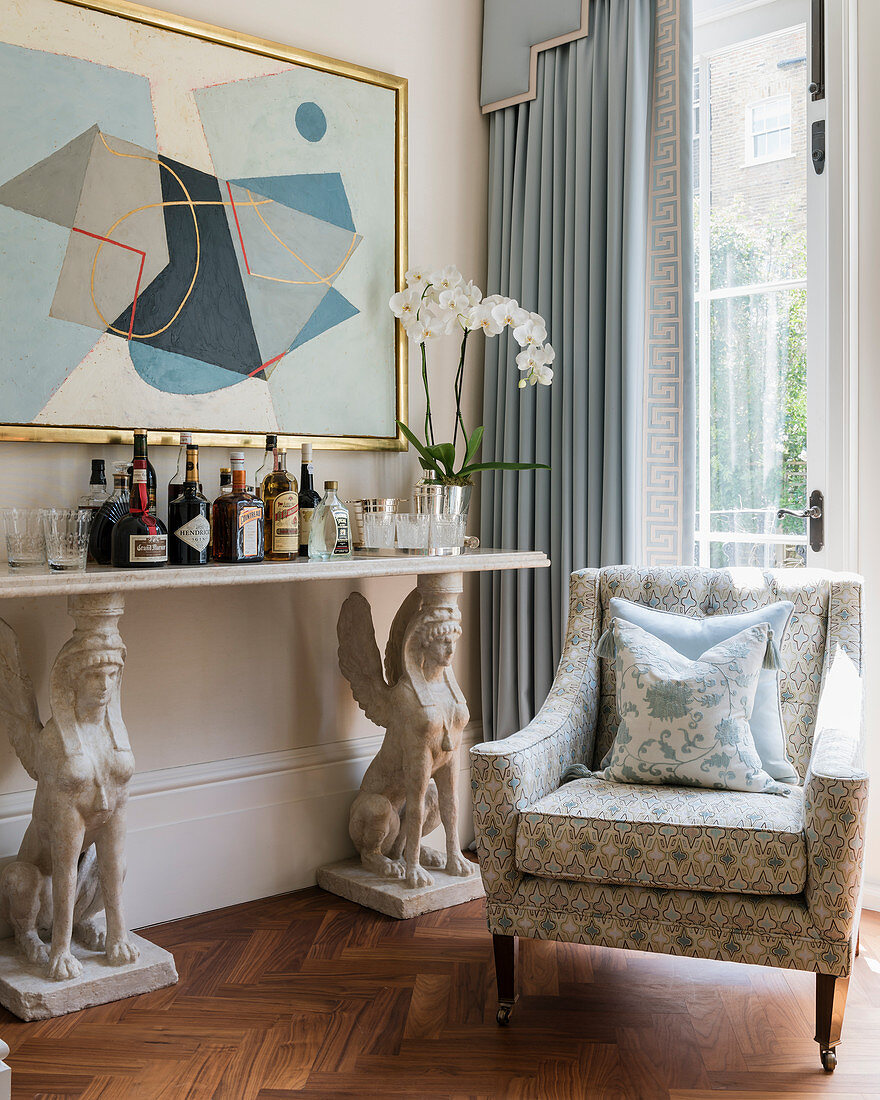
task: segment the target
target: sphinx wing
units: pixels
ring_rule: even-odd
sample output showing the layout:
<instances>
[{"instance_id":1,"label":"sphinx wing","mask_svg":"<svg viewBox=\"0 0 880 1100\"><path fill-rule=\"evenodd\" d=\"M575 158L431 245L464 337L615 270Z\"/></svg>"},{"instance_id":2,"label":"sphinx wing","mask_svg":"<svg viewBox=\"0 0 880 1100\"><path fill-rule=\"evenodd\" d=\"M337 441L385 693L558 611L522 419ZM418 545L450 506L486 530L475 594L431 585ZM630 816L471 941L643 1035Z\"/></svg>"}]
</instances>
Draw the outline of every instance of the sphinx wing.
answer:
<instances>
[{"instance_id":1,"label":"sphinx wing","mask_svg":"<svg viewBox=\"0 0 880 1100\"><path fill-rule=\"evenodd\" d=\"M390 697L391 691L385 681L369 603L362 594L354 592L342 604L337 625L339 667L342 673L349 682L355 699L368 718L379 726L387 727L391 717Z\"/></svg>"},{"instance_id":2,"label":"sphinx wing","mask_svg":"<svg viewBox=\"0 0 880 1100\"><path fill-rule=\"evenodd\" d=\"M0 729L6 733L20 761L30 777L37 780L37 737L42 729L34 690L30 679L24 669L16 634L6 622L0 619Z\"/></svg>"},{"instance_id":3,"label":"sphinx wing","mask_svg":"<svg viewBox=\"0 0 880 1100\"><path fill-rule=\"evenodd\" d=\"M419 589L413 589L401 605L392 623L385 652L385 673L388 683L393 686L403 674L403 644L407 629L412 619L420 610L422 601Z\"/></svg>"}]
</instances>

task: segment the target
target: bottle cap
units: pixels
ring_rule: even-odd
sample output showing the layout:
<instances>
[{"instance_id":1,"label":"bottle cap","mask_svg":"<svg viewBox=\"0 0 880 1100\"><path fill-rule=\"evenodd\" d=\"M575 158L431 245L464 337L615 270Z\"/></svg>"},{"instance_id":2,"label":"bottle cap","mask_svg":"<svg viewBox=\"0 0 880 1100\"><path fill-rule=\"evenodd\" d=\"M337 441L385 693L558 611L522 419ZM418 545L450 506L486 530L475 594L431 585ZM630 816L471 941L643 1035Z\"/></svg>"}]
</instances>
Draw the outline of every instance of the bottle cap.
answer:
<instances>
[{"instance_id":1,"label":"bottle cap","mask_svg":"<svg viewBox=\"0 0 880 1100\"><path fill-rule=\"evenodd\" d=\"M139 436L147 436L147 429L138 428L134 430L134 435Z\"/></svg>"},{"instance_id":2,"label":"bottle cap","mask_svg":"<svg viewBox=\"0 0 880 1100\"><path fill-rule=\"evenodd\" d=\"M230 451L230 457L231 467L234 469L244 469L244 451Z\"/></svg>"},{"instance_id":3,"label":"bottle cap","mask_svg":"<svg viewBox=\"0 0 880 1100\"><path fill-rule=\"evenodd\" d=\"M309 443L303 443L301 448L302 452L302 462L306 464L311 461L312 453L312 445Z\"/></svg>"},{"instance_id":4,"label":"bottle cap","mask_svg":"<svg viewBox=\"0 0 880 1100\"><path fill-rule=\"evenodd\" d=\"M220 473L221 475L226 474L231 474L231 468L229 467L221 467L220 469Z\"/></svg>"},{"instance_id":5,"label":"bottle cap","mask_svg":"<svg viewBox=\"0 0 880 1100\"><path fill-rule=\"evenodd\" d=\"M271 450L277 447L277 435L270 434L266 436L266 450Z\"/></svg>"},{"instance_id":6,"label":"bottle cap","mask_svg":"<svg viewBox=\"0 0 880 1100\"><path fill-rule=\"evenodd\" d=\"M189 445L192 443L192 434L188 432L180 432L180 446Z\"/></svg>"},{"instance_id":7,"label":"bottle cap","mask_svg":"<svg viewBox=\"0 0 880 1100\"><path fill-rule=\"evenodd\" d=\"M334 480L332 481L324 481L324 487L325 491L330 490L336 491L338 488L338 482Z\"/></svg>"}]
</instances>

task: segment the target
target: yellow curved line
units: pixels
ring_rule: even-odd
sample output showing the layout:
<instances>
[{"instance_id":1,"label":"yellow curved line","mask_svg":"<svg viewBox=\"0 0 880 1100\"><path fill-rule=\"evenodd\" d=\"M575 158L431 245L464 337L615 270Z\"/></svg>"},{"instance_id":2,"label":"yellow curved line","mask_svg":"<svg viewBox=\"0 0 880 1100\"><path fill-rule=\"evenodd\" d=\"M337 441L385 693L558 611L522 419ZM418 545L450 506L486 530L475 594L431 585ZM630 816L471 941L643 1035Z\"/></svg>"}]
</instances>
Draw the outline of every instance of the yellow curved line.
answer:
<instances>
[{"instance_id":1,"label":"yellow curved line","mask_svg":"<svg viewBox=\"0 0 880 1100\"><path fill-rule=\"evenodd\" d=\"M184 195L193 217L196 246L196 255L194 271L190 285L173 316L164 326L154 332L146 334L131 333L132 339L150 339L166 331L179 315L194 288L200 265L200 238L196 213L194 204L188 191L179 176L167 165L163 164L158 159L138 154L128 154L112 150L106 141L103 134L98 132L104 146L112 155L130 159L142 159L166 169L178 183ZM95 273L98 257L105 242L100 242L93 259L91 274L91 293L92 303L101 321L111 331L129 339L129 333L115 327L104 318L95 300ZM104 235L109 238L120 223L126 219L132 211L118 219Z\"/></svg>"},{"instance_id":2,"label":"yellow curved line","mask_svg":"<svg viewBox=\"0 0 880 1100\"><path fill-rule=\"evenodd\" d=\"M357 233L353 234L348 250L337 268L330 275L322 276L280 238L269 225L261 211L257 209L251 191L245 189L250 202L242 205L253 205L257 216L274 239L299 262L317 277L314 281L302 281L290 280L277 277L257 275L256 277L297 285L317 285L322 284L329 285L346 264L352 253L357 240Z\"/></svg>"}]
</instances>

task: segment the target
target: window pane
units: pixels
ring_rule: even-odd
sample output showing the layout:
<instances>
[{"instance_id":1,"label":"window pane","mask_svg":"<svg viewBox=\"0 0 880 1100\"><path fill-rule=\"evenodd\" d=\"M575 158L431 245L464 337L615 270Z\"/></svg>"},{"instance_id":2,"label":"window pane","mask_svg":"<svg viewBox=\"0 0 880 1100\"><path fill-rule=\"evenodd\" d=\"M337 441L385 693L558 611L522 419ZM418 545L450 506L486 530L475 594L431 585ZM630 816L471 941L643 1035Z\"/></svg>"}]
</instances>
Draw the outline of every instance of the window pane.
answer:
<instances>
[{"instance_id":1,"label":"window pane","mask_svg":"<svg viewBox=\"0 0 880 1100\"><path fill-rule=\"evenodd\" d=\"M742 42L702 60L709 68L711 133L704 124L701 141L710 141L711 253L711 285L713 289L805 277L806 193L808 158L807 119L807 29L803 25L784 32ZM767 163L753 164L743 150L752 150L752 159ZM755 103L756 91L765 97Z\"/></svg>"},{"instance_id":2,"label":"window pane","mask_svg":"<svg viewBox=\"0 0 880 1100\"><path fill-rule=\"evenodd\" d=\"M805 533L803 521L775 519L779 507L803 507L805 495L806 409L806 291L796 290L724 298L711 303L711 361L710 490L712 531L773 535Z\"/></svg>"},{"instance_id":3,"label":"window pane","mask_svg":"<svg viewBox=\"0 0 880 1100\"><path fill-rule=\"evenodd\" d=\"M780 568L806 565L806 543L771 544L756 542L714 542L710 543L710 563L713 568L739 567L756 567L766 569Z\"/></svg>"}]
</instances>

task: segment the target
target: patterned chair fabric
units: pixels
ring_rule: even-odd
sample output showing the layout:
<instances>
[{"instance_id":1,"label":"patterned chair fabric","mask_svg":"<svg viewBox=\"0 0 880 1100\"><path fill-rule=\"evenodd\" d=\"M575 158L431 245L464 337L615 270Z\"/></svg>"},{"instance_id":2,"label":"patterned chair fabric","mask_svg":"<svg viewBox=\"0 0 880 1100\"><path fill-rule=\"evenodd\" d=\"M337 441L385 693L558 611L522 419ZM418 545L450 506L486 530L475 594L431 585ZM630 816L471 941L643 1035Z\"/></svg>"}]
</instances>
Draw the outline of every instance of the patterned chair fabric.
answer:
<instances>
[{"instance_id":1,"label":"patterned chair fabric","mask_svg":"<svg viewBox=\"0 0 880 1100\"><path fill-rule=\"evenodd\" d=\"M802 893L807 875L802 790L793 790L790 798L774 798L765 794L615 783L592 777L569 783L534 803L519 819L516 834L516 865L518 870L547 878L706 891L768 895Z\"/></svg>"},{"instance_id":2,"label":"patterned chair fabric","mask_svg":"<svg viewBox=\"0 0 880 1100\"><path fill-rule=\"evenodd\" d=\"M474 814L489 926L492 933L554 939L795 968L842 976L850 972L861 876L868 780L862 768L861 673L861 582L859 577L798 569L780 571L676 569L613 568L572 573L567 638L550 694L532 723L506 740L476 746L472 751ZM639 855L629 884L570 879L529 853L542 811L573 795L575 784L559 790L562 774L571 763L599 764L617 729L613 669L595 656L596 642L608 623L608 600L615 595L670 610L693 614L732 613L788 598L796 605L782 649L781 697L789 754L803 780L803 845L793 844L787 871L800 885L797 893L756 894L743 887L749 865L719 848L715 865L707 857L699 886L639 877L658 854ZM615 833L628 821L622 812L604 830L592 804L595 837L621 852ZM791 800L758 794L767 803L765 824ZM563 848L557 845L552 858L562 867ZM722 884L708 877L712 870L725 879Z\"/></svg>"}]
</instances>

